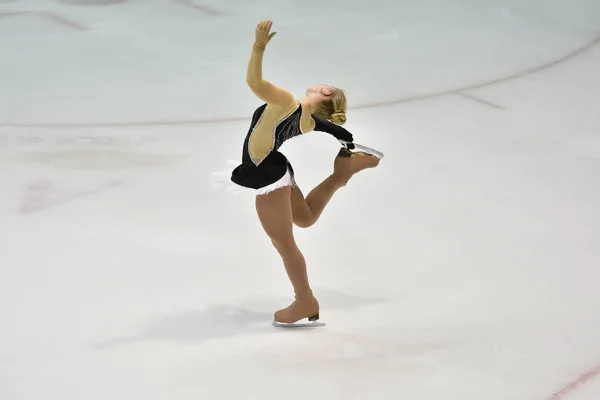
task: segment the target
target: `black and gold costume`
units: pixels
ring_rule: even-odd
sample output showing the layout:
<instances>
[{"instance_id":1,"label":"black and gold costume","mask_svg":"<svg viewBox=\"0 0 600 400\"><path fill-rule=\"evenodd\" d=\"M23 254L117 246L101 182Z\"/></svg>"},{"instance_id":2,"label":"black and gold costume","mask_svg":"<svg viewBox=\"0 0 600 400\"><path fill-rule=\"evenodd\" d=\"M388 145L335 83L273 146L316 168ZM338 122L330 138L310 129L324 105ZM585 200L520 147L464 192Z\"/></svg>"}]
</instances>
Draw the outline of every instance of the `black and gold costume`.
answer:
<instances>
[{"instance_id":1,"label":"black and gold costume","mask_svg":"<svg viewBox=\"0 0 600 400\"><path fill-rule=\"evenodd\" d=\"M289 92L272 84L262 78L262 60L264 50L254 46L250 60L247 75L247 82L253 93L266 103L256 109L253 115L249 129L243 144L241 164L234 169L231 179L235 184L254 189L260 189L279 181L289 171L293 179L293 169L286 157L278 150L283 143L292 138L315 130L326 132L341 140L352 142L352 135L344 128L313 115Z\"/></svg>"}]
</instances>

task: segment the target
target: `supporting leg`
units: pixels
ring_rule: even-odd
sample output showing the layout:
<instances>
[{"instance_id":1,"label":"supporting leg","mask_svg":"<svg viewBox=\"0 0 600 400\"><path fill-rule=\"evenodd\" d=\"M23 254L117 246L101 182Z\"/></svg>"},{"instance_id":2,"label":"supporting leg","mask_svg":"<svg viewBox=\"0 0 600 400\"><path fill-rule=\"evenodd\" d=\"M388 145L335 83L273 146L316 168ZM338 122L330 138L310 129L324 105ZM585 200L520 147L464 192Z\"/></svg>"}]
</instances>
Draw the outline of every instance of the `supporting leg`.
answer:
<instances>
[{"instance_id":1,"label":"supporting leg","mask_svg":"<svg viewBox=\"0 0 600 400\"><path fill-rule=\"evenodd\" d=\"M297 246L293 234L293 227L291 201L291 187L287 186L264 195L256 196L256 209L263 228L271 240L275 248L282 258L287 274L294 289L296 299L291 306L275 313L275 320L279 322L295 322L304 318L318 317L319 305L312 292L308 279L306 263L303 255Z\"/></svg>"}]
</instances>

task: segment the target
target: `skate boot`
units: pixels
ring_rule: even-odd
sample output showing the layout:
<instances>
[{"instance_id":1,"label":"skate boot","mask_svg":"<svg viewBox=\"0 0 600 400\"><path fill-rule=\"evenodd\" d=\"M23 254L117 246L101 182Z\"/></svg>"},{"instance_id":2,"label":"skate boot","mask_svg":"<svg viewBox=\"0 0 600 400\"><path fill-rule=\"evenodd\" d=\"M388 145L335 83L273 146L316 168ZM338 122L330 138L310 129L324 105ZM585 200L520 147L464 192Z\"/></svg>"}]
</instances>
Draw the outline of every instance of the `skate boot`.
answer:
<instances>
[{"instance_id":1,"label":"skate boot","mask_svg":"<svg viewBox=\"0 0 600 400\"><path fill-rule=\"evenodd\" d=\"M345 148L341 148L334 162L334 175L338 177L345 185L354 174L362 170L378 166L380 160L377 156L369 154L365 152L353 152Z\"/></svg>"},{"instance_id":2,"label":"skate boot","mask_svg":"<svg viewBox=\"0 0 600 400\"><path fill-rule=\"evenodd\" d=\"M297 296L294 302L286 308L275 312L274 317L274 322L285 324L292 324L307 317L310 322L319 320L319 304L316 298L312 295L301 297Z\"/></svg>"}]
</instances>

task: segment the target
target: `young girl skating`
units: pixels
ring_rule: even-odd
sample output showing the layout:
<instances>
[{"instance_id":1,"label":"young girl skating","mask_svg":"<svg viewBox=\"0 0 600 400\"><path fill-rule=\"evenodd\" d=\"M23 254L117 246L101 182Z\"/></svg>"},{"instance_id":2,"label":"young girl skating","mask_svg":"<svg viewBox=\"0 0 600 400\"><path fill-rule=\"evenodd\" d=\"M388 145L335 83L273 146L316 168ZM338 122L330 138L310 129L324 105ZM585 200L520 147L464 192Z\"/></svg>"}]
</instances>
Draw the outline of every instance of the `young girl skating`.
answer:
<instances>
[{"instance_id":1,"label":"young girl skating","mask_svg":"<svg viewBox=\"0 0 600 400\"><path fill-rule=\"evenodd\" d=\"M256 210L263 228L281 257L295 294L295 301L287 307L274 313L274 321L280 323L294 323L305 318L314 321L319 319L319 304L309 284L305 259L294 240L293 225L305 228L315 223L336 191L346 185L354 174L364 169L376 167L380 158L368 152L350 151L360 147L353 145L353 135L340 125L346 122L347 99L341 89L327 85L316 85L308 88L304 97L298 100L288 91L276 86L262 77L263 53L275 33L270 33L273 21L267 20L259 23L255 32L255 40L247 70L246 81L253 93L264 102L253 114L249 130L243 143L241 164L232 171L231 180L238 185L256 190ZM308 133L314 130L329 133L345 145L339 151L334 160L332 173L305 197L295 182L293 169L287 158L277 150L286 140Z\"/></svg>"}]
</instances>

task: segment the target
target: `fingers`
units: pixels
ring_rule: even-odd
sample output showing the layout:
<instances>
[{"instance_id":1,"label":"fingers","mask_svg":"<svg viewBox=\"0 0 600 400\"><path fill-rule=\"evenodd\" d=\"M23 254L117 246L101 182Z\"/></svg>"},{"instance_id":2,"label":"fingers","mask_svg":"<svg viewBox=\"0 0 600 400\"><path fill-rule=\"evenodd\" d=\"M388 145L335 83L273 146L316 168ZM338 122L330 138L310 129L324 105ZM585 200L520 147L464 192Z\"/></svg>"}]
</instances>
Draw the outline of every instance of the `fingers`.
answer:
<instances>
[{"instance_id":1,"label":"fingers","mask_svg":"<svg viewBox=\"0 0 600 400\"><path fill-rule=\"evenodd\" d=\"M258 30L266 32L269 32L272 26L272 21L270 20L266 20L262 21L258 24L257 29Z\"/></svg>"},{"instance_id":2,"label":"fingers","mask_svg":"<svg viewBox=\"0 0 600 400\"><path fill-rule=\"evenodd\" d=\"M265 47L266 45L272 38L277 32L270 32L271 28L273 24L271 20L263 20L257 25L256 32L256 38L258 42L260 42L261 47Z\"/></svg>"}]
</instances>

